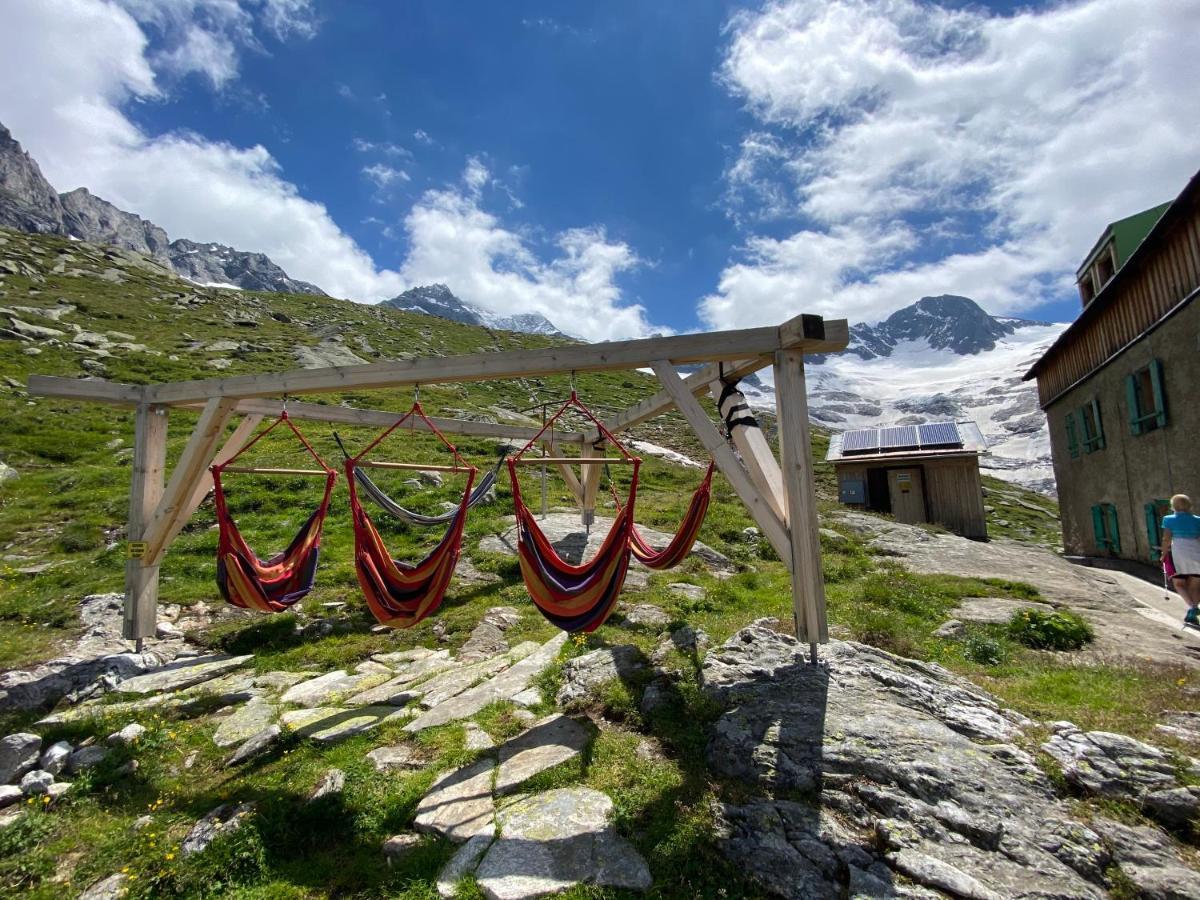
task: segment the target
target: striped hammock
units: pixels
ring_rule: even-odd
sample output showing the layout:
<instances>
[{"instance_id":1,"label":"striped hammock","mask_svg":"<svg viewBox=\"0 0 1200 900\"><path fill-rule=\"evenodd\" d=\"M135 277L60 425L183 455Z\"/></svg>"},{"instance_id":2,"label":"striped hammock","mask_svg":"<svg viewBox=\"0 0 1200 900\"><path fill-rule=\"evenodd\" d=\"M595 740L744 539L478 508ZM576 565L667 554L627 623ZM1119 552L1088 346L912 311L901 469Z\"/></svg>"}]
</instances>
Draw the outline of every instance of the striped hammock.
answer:
<instances>
[{"instance_id":1,"label":"striped hammock","mask_svg":"<svg viewBox=\"0 0 1200 900\"><path fill-rule=\"evenodd\" d=\"M229 603L238 607L268 612L286 611L311 590L315 580L323 523L328 510L336 474L313 449L285 413L226 462L211 467L219 534L217 568L217 582L220 594ZM280 424L286 424L327 474L323 496L319 506L301 527L286 550L264 561L249 547L229 511L221 476L223 469Z\"/></svg>"},{"instance_id":2,"label":"striped hammock","mask_svg":"<svg viewBox=\"0 0 1200 900\"><path fill-rule=\"evenodd\" d=\"M630 564L635 504L640 460L630 455L593 414L578 399L573 391L571 396L529 443L508 460L517 524L518 558L525 585L536 607L556 627L569 632L593 632L609 617L621 590ZM563 560L541 530L532 513L523 502L517 471L517 462L561 415L573 406L596 425L601 435L627 458L633 461L633 473L628 499L618 512L610 531L593 559L576 566Z\"/></svg>"},{"instance_id":3,"label":"striped hammock","mask_svg":"<svg viewBox=\"0 0 1200 900\"><path fill-rule=\"evenodd\" d=\"M656 570L670 569L680 564L690 553L705 519L711 496L711 485L714 465L711 461L704 478L694 493L687 512L679 528L668 544L659 551L647 543L634 525L631 530L631 545L633 556L646 567Z\"/></svg>"},{"instance_id":4,"label":"striped hammock","mask_svg":"<svg viewBox=\"0 0 1200 900\"><path fill-rule=\"evenodd\" d=\"M465 525L477 469L464 462L457 451L427 417L417 402L412 409L378 437L360 455L345 460L355 541L355 567L360 586L370 610L380 624L396 628L409 628L435 612L443 602L460 554ZM450 517L450 525L439 543L419 562L409 563L393 559L359 498L360 474L359 464L362 458L394 430L413 416L420 417L449 450L467 473L467 481L461 501Z\"/></svg>"}]
</instances>

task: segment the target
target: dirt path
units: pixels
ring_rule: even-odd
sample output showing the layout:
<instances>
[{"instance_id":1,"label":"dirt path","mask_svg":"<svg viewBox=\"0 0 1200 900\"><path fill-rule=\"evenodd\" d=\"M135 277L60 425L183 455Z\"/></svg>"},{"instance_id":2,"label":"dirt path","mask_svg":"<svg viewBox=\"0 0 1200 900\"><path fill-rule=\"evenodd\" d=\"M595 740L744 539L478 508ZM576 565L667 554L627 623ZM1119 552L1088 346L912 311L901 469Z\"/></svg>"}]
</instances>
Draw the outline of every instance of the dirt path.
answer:
<instances>
[{"instance_id":1,"label":"dirt path","mask_svg":"<svg viewBox=\"0 0 1200 900\"><path fill-rule=\"evenodd\" d=\"M1181 629L1184 602L1173 594L1168 598L1163 589L1124 573L1077 566L1044 549L1005 539L983 543L948 534L934 533L847 510L834 515L837 520L867 538L872 549L900 558L913 572L1007 579L1033 584L1052 605L1069 607L1087 619L1096 631L1096 643L1085 655L1110 659L1116 657L1200 669L1200 632Z\"/></svg>"}]
</instances>

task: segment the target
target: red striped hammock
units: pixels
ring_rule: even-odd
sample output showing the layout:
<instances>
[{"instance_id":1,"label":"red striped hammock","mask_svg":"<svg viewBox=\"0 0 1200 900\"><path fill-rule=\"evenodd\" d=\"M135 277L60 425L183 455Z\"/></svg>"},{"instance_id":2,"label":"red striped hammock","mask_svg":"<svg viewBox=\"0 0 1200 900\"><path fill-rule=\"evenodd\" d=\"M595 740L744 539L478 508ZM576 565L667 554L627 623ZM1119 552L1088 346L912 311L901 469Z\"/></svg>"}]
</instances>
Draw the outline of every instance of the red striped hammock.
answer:
<instances>
[{"instance_id":1,"label":"red striped hammock","mask_svg":"<svg viewBox=\"0 0 1200 900\"><path fill-rule=\"evenodd\" d=\"M336 474L314 450L284 412L280 417L228 460L211 468L219 534L217 570L217 584L222 597L232 605L267 612L281 612L287 610L308 593L314 585L323 524L329 505ZM280 424L285 424L327 474L323 497L318 507L301 527L286 550L263 562L249 547L228 510L221 474L224 469Z\"/></svg>"},{"instance_id":2,"label":"red striped hammock","mask_svg":"<svg viewBox=\"0 0 1200 900\"><path fill-rule=\"evenodd\" d=\"M693 494L689 507L679 528L668 544L659 551L647 543L635 526L631 529L631 543L633 556L646 567L656 570L670 569L680 564L690 553L705 519L711 498L711 486L714 464L710 462L703 480Z\"/></svg>"},{"instance_id":3,"label":"red striped hammock","mask_svg":"<svg viewBox=\"0 0 1200 900\"><path fill-rule=\"evenodd\" d=\"M445 596L460 554L465 525L477 469L466 462L426 415L418 402L402 417L356 456L347 459L345 463L355 540L355 566L360 586L371 612L381 624L396 628L409 628L439 609ZM467 473L467 480L457 514L452 520L443 538L422 560L412 564L393 559L358 496L356 470L361 460L395 429L414 417L419 417L451 452L455 460Z\"/></svg>"}]
</instances>

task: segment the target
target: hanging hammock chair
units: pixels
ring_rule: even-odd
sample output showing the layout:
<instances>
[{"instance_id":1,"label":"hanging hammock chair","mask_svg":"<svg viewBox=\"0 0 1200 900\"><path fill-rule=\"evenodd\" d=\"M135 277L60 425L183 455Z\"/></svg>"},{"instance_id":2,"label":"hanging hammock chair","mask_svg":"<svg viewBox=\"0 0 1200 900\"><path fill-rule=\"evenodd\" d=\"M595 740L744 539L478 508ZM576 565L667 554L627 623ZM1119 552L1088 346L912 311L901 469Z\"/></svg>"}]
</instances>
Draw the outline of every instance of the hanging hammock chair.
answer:
<instances>
[{"instance_id":1,"label":"hanging hammock chair","mask_svg":"<svg viewBox=\"0 0 1200 900\"><path fill-rule=\"evenodd\" d=\"M710 461L705 476L693 495L686 513L679 528L668 544L660 550L655 550L633 525L631 535L631 547L633 555L638 561L650 569L665 570L679 565L690 553L705 519L711 496L711 485L714 467L714 463ZM613 489L614 500L618 499Z\"/></svg>"},{"instance_id":2,"label":"hanging hammock chair","mask_svg":"<svg viewBox=\"0 0 1200 900\"><path fill-rule=\"evenodd\" d=\"M409 510L395 501L374 482L362 468L356 467L355 474L358 489L382 509L394 517L410 525L421 526L447 525L459 514L459 506L439 514L428 515ZM484 475L474 487L468 502L468 508L474 507L487 497L497 482L500 468L504 463L505 455L511 448L505 447L495 466ZM347 461L351 457L343 444L339 435L334 431L333 436Z\"/></svg>"},{"instance_id":3,"label":"hanging hammock chair","mask_svg":"<svg viewBox=\"0 0 1200 900\"><path fill-rule=\"evenodd\" d=\"M283 411L277 420L260 433L227 461L211 467L219 534L217 570L217 582L222 597L232 605L267 612L281 612L287 610L311 590L315 579L323 523L328 510L336 473L316 452ZM222 476L225 471L249 473L323 476L326 480L323 496L318 507L303 524L286 550L263 562L247 544L228 510ZM317 470L273 469L231 466L235 460L280 425L286 425L321 468Z\"/></svg>"},{"instance_id":4,"label":"hanging hammock chair","mask_svg":"<svg viewBox=\"0 0 1200 900\"><path fill-rule=\"evenodd\" d=\"M631 557L634 514L640 459L633 457L580 401L573 390L571 396L523 448L507 460L511 481L517 523L518 557L523 579L531 598L541 613L556 627L569 632L593 632L608 618L623 585ZM612 527L593 559L579 566L564 561L539 527L535 518L523 501L516 469L524 455L556 420L572 407L578 410L596 426L600 434L632 464L633 472L627 502L619 508Z\"/></svg>"},{"instance_id":5,"label":"hanging hammock chair","mask_svg":"<svg viewBox=\"0 0 1200 900\"><path fill-rule=\"evenodd\" d=\"M355 569L365 598L372 613L381 624L396 628L411 627L438 609L444 598L460 554L467 513L473 494L472 489L478 470L466 462L426 415L417 401L409 411L358 454L345 460L355 541ZM420 561L412 564L393 559L359 498L361 467L372 465L468 473L461 501L449 518L449 527L439 543ZM452 454L454 466L440 467L404 464L375 464L364 462L364 457L397 428L416 417L422 420Z\"/></svg>"}]
</instances>

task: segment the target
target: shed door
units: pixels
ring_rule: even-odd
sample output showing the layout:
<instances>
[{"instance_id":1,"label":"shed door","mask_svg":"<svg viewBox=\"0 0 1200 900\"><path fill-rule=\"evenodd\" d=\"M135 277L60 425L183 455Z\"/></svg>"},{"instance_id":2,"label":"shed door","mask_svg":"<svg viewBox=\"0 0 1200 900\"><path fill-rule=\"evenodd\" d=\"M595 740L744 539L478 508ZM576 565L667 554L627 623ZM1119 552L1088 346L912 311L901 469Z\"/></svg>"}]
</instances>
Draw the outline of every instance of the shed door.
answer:
<instances>
[{"instance_id":1,"label":"shed door","mask_svg":"<svg viewBox=\"0 0 1200 900\"><path fill-rule=\"evenodd\" d=\"M899 523L914 524L927 521L921 470L917 468L909 469L893 469L888 471L888 481L893 515Z\"/></svg>"}]
</instances>

